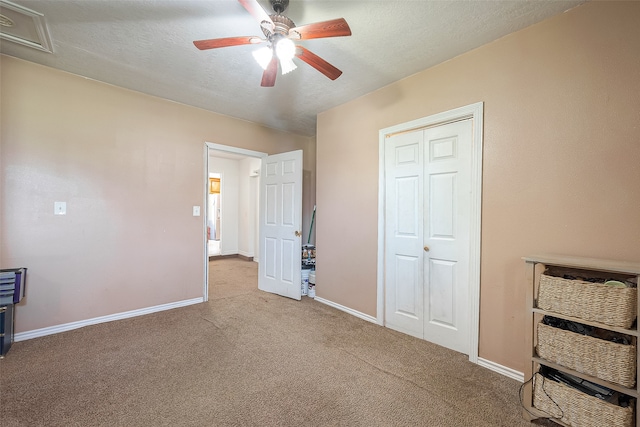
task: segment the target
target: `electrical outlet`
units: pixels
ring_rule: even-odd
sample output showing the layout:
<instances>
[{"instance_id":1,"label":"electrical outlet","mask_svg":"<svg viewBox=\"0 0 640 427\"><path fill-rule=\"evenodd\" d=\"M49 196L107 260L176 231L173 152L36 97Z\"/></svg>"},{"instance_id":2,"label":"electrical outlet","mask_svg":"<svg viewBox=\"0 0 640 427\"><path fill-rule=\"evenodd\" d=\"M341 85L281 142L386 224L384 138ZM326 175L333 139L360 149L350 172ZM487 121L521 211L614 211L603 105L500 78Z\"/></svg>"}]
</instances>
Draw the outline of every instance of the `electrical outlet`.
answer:
<instances>
[{"instance_id":1,"label":"electrical outlet","mask_svg":"<svg viewBox=\"0 0 640 427\"><path fill-rule=\"evenodd\" d=\"M200 216L200 206L193 206L193 216Z\"/></svg>"}]
</instances>

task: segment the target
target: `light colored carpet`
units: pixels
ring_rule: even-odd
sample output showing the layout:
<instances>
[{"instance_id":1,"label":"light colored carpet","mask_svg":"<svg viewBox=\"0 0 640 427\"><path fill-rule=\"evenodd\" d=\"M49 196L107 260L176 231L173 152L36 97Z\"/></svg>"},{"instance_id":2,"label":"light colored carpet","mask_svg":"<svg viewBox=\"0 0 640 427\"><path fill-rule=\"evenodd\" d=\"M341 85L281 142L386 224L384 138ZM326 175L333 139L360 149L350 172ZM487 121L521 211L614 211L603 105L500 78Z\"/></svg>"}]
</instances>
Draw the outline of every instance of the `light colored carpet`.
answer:
<instances>
[{"instance_id":1,"label":"light colored carpet","mask_svg":"<svg viewBox=\"0 0 640 427\"><path fill-rule=\"evenodd\" d=\"M257 263L235 259L211 261L210 302L80 329L17 343L0 363L0 426L411 426L530 426L521 417L517 382L468 362L466 356L367 322L305 297L300 302L257 291Z\"/></svg>"}]
</instances>

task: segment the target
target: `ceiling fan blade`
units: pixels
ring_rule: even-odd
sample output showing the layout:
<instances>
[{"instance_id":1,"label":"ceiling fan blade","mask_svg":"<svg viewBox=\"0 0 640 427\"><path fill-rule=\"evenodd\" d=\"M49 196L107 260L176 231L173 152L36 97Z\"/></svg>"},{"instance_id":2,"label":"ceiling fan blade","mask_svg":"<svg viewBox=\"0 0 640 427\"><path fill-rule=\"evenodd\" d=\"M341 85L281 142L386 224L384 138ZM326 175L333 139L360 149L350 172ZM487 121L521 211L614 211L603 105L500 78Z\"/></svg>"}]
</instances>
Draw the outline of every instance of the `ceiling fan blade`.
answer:
<instances>
[{"instance_id":1,"label":"ceiling fan blade","mask_svg":"<svg viewBox=\"0 0 640 427\"><path fill-rule=\"evenodd\" d=\"M261 86L264 87L274 87L278 69L278 61L276 56L274 55L266 70L264 72L262 77Z\"/></svg>"},{"instance_id":2,"label":"ceiling fan blade","mask_svg":"<svg viewBox=\"0 0 640 427\"><path fill-rule=\"evenodd\" d=\"M241 5L259 22L261 26L272 32L275 26L272 20L269 15L260 5L256 0L238 0Z\"/></svg>"},{"instance_id":3,"label":"ceiling fan blade","mask_svg":"<svg viewBox=\"0 0 640 427\"><path fill-rule=\"evenodd\" d=\"M344 18L337 19L310 24L292 28L289 31L289 37L293 39L299 39L304 40L318 38L349 36L352 34L348 24Z\"/></svg>"},{"instance_id":4,"label":"ceiling fan blade","mask_svg":"<svg viewBox=\"0 0 640 427\"><path fill-rule=\"evenodd\" d=\"M243 36L241 37L233 37L212 39L195 41L193 42L196 47L201 50L211 49L218 48L241 45L262 43L265 40L255 36Z\"/></svg>"},{"instance_id":5,"label":"ceiling fan blade","mask_svg":"<svg viewBox=\"0 0 640 427\"><path fill-rule=\"evenodd\" d=\"M319 71L332 80L337 79L342 73L342 71L338 69L320 57L311 52L307 49L301 46L297 46L296 56Z\"/></svg>"}]
</instances>

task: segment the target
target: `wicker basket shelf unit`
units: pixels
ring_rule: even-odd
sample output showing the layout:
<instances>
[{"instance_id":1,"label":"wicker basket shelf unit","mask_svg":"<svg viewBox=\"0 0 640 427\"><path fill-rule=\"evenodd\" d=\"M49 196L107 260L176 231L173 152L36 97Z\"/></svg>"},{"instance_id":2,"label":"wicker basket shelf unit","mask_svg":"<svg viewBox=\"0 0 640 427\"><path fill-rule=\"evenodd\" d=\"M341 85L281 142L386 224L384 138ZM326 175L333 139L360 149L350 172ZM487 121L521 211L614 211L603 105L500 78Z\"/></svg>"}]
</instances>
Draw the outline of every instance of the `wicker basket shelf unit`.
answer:
<instances>
[{"instance_id":1,"label":"wicker basket shelf unit","mask_svg":"<svg viewBox=\"0 0 640 427\"><path fill-rule=\"evenodd\" d=\"M637 361L639 357L637 320L639 315L637 287L616 287L602 284L606 280L637 283L640 278L640 263L633 263L551 255L524 257L526 264L527 291L526 298L526 355L525 384L522 396L524 408L523 415L528 420L544 417L553 419L558 424L571 427L613 426L628 427L640 427L640 418L635 414L640 390L637 379ZM619 406L541 376L539 372L544 367L554 369L561 373L571 375L630 397L631 404L627 407ZM542 323L545 315L575 323L604 335L609 332L620 334L625 338L623 343L610 341L598 336L585 335Z\"/></svg>"}]
</instances>

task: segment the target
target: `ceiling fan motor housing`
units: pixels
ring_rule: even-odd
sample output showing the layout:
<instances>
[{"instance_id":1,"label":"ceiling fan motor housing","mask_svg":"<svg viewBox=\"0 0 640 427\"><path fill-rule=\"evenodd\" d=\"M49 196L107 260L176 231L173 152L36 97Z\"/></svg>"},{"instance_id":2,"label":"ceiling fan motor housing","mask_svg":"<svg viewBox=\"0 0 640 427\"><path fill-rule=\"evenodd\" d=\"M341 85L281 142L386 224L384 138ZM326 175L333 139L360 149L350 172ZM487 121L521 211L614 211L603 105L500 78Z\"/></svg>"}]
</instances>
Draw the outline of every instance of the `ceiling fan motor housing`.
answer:
<instances>
[{"instance_id":1,"label":"ceiling fan motor housing","mask_svg":"<svg viewBox=\"0 0 640 427\"><path fill-rule=\"evenodd\" d=\"M294 22L289 18L283 15L278 14L270 15L270 17L273 22L274 26L273 32L269 31L268 29L262 28L263 33L269 40L273 35L278 34L285 37L289 34L289 30L295 27Z\"/></svg>"}]
</instances>

